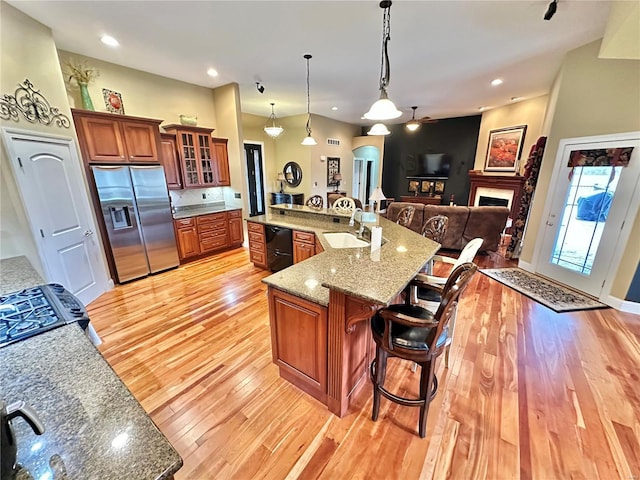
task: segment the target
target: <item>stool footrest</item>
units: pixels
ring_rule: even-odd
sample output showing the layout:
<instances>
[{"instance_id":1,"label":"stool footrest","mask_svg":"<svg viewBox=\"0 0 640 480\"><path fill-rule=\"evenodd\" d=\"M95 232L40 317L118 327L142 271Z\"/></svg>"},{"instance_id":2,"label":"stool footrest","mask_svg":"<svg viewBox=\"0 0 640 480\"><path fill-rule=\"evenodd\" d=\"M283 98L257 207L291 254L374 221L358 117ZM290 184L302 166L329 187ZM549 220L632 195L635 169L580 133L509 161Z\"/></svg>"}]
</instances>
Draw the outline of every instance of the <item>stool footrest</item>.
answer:
<instances>
[{"instance_id":1,"label":"stool footrest","mask_svg":"<svg viewBox=\"0 0 640 480\"><path fill-rule=\"evenodd\" d=\"M372 382L373 388L377 390L386 398L396 403L406 406L421 406L425 405L426 399L420 399L408 398L397 395L387 390L382 386L377 384L375 378L376 361L374 359L370 366L370 377ZM429 395L429 403L435 396L438 389L438 381L436 376L434 374L433 381L433 387L431 392Z\"/></svg>"}]
</instances>

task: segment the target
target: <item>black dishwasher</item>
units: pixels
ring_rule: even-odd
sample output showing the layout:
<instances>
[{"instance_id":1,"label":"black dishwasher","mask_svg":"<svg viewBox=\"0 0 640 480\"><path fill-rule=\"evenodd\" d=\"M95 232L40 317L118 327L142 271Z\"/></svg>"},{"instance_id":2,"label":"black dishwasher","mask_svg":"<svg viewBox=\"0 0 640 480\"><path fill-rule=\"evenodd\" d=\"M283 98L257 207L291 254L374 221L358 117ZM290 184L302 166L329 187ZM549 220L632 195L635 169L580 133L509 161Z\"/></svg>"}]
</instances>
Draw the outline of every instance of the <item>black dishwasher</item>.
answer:
<instances>
[{"instance_id":1,"label":"black dishwasher","mask_svg":"<svg viewBox=\"0 0 640 480\"><path fill-rule=\"evenodd\" d=\"M293 258L292 231L287 228L266 225L265 229L267 256L267 264L269 269L274 272L284 269L293 264Z\"/></svg>"}]
</instances>

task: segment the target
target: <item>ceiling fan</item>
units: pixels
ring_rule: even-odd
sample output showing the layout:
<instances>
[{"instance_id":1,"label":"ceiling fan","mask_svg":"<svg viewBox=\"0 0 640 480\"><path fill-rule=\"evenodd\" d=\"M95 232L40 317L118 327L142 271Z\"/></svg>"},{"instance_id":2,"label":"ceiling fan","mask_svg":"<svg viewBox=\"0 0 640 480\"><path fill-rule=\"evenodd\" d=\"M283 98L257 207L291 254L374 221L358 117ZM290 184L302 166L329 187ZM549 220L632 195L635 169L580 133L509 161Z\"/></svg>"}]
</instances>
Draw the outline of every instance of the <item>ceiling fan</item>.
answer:
<instances>
[{"instance_id":1,"label":"ceiling fan","mask_svg":"<svg viewBox=\"0 0 640 480\"><path fill-rule=\"evenodd\" d=\"M437 119L433 119L430 117L426 116L416 119L415 117L415 113L418 107L416 106L412 106L413 114L412 119L405 124L405 127L410 131L415 131L419 128L421 124L426 123L437 123L438 121Z\"/></svg>"}]
</instances>

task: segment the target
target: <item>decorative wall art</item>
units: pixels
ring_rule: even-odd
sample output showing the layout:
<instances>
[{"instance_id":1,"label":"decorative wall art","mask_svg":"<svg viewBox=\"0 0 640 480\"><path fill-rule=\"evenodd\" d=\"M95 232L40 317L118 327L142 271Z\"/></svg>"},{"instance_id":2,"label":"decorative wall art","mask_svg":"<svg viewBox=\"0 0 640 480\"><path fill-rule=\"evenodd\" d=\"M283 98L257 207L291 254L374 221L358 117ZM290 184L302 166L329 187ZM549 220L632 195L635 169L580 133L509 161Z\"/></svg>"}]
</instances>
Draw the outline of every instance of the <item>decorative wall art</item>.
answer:
<instances>
[{"instance_id":1,"label":"decorative wall art","mask_svg":"<svg viewBox=\"0 0 640 480\"><path fill-rule=\"evenodd\" d=\"M108 112L125 115L121 94L117 92L107 89L103 88L102 91L105 105Z\"/></svg>"},{"instance_id":2,"label":"decorative wall art","mask_svg":"<svg viewBox=\"0 0 640 480\"><path fill-rule=\"evenodd\" d=\"M416 180L410 180L408 184L408 191L413 193L416 195L420 188L420 181Z\"/></svg>"},{"instance_id":3,"label":"decorative wall art","mask_svg":"<svg viewBox=\"0 0 640 480\"><path fill-rule=\"evenodd\" d=\"M445 182L443 181L437 181L435 182L434 193L436 195L441 195L444 193L445 187Z\"/></svg>"},{"instance_id":4,"label":"decorative wall art","mask_svg":"<svg viewBox=\"0 0 640 480\"><path fill-rule=\"evenodd\" d=\"M433 181L422 180L421 183L421 187L420 189L421 193L426 193L430 195L433 194L434 190L435 182Z\"/></svg>"},{"instance_id":5,"label":"decorative wall art","mask_svg":"<svg viewBox=\"0 0 640 480\"><path fill-rule=\"evenodd\" d=\"M340 158L334 157L327 157L327 186L329 187L338 185L338 181L334 179L334 175L340 172Z\"/></svg>"},{"instance_id":6,"label":"decorative wall art","mask_svg":"<svg viewBox=\"0 0 640 480\"><path fill-rule=\"evenodd\" d=\"M520 157L523 146L527 125L523 125L513 127L491 130L489 134L489 138L486 158L485 163L485 171L516 172L518 161Z\"/></svg>"},{"instance_id":7,"label":"decorative wall art","mask_svg":"<svg viewBox=\"0 0 640 480\"><path fill-rule=\"evenodd\" d=\"M18 122L21 114L29 123L40 123L48 126L52 124L62 128L70 128L70 119L65 115L61 113L57 107L51 106L47 99L39 92L27 78L23 83L19 84L13 95L5 94L0 98L0 117L4 120L12 120Z\"/></svg>"}]
</instances>

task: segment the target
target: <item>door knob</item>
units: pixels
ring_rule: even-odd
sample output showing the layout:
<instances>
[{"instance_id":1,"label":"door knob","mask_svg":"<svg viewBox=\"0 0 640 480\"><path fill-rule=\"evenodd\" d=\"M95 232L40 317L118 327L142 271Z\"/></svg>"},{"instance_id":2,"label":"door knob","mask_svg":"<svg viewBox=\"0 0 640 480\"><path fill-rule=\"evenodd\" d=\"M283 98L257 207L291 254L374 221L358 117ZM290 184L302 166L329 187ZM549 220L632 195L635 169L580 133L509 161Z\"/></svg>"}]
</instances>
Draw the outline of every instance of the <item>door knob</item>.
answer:
<instances>
[{"instance_id":1,"label":"door knob","mask_svg":"<svg viewBox=\"0 0 640 480\"><path fill-rule=\"evenodd\" d=\"M83 235L86 237L88 237L92 235L93 235L93 231L89 229L87 229L84 233Z\"/></svg>"}]
</instances>

